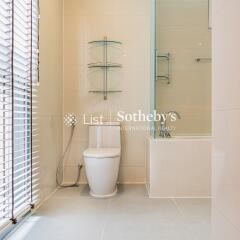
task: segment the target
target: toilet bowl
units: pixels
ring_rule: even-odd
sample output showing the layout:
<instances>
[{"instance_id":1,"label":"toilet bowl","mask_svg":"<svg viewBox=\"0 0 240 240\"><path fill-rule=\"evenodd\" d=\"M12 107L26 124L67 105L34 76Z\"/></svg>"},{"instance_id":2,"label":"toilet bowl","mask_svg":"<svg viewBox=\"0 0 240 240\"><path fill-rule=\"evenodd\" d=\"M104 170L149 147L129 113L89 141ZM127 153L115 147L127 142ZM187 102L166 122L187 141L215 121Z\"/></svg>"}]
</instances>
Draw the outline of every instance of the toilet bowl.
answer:
<instances>
[{"instance_id":1,"label":"toilet bowl","mask_svg":"<svg viewBox=\"0 0 240 240\"><path fill-rule=\"evenodd\" d=\"M117 182L121 152L120 129L120 124L115 122L108 123L110 122L97 125L89 125L89 148L85 150L83 154L87 178L90 189L90 194L94 197L101 198L105 198L113 196L117 193Z\"/></svg>"}]
</instances>

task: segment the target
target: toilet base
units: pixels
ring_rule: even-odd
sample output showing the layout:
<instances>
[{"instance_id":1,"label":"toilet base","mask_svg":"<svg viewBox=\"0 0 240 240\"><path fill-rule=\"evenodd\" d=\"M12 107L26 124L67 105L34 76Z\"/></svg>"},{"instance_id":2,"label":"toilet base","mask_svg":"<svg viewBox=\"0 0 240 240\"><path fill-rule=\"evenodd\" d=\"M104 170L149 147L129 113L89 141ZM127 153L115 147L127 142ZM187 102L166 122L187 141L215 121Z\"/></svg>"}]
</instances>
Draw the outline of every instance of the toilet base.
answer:
<instances>
[{"instance_id":1,"label":"toilet base","mask_svg":"<svg viewBox=\"0 0 240 240\"><path fill-rule=\"evenodd\" d=\"M95 198L108 198L112 197L116 195L118 190L117 187L116 188L113 193L105 195L99 195L92 193L92 191L89 192L90 195Z\"/></svg>"}]
</instances>

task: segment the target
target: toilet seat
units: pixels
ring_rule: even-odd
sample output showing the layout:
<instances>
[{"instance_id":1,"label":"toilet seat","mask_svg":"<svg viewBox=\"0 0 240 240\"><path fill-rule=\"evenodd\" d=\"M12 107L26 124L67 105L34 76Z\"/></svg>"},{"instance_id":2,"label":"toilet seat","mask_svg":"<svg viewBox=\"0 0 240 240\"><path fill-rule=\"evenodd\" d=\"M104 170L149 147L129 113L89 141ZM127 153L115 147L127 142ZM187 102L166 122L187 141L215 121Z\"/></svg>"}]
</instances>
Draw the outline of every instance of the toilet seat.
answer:
<instances>
[{"instance_id":1,"label":"toilet seat","mask_svg":"<svg viewBox=\"0 0 240 240\"><path fill-rule=\"evenodd\" d=\"M118 148L89 148L83 152L84 157L95 158L108 158L119 157L120 155L120 149Z\"/></svg>"}]
</instances>

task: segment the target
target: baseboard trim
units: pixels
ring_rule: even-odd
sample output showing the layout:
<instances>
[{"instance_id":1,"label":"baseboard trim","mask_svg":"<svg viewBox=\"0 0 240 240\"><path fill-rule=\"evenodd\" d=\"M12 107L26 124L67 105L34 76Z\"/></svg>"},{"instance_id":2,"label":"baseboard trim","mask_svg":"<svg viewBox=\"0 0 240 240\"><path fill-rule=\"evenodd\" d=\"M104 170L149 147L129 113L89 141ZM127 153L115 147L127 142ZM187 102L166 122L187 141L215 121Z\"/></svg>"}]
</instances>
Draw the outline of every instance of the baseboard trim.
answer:
<instances>
[{"instance_id":1,"label":"baseboard trim","mask_svg":"<svg viewBox=\"0 0 240 240\"><path fill-rule=\"evenodd\" d=\"M66 181L61 184L63 185L71 185L75 184L75 182L68 182ZM85 181L80 181L82 182L79 182L76 184L83 185L89 184Z\"/></svg>"},{"instance_id":2,"label":"baseboard trim","mask_svg":"<svg viewBox=\"0 0 240 240\"><path fill-rule=\"evenodd\" d=\"M60 187L56 187L55 189L42 200L40 200L40 201L32 211L32 213L31 214L36 212L36 210L40 208L43 204L53 196L59 188Z\"/></svg>"}]
</instances>

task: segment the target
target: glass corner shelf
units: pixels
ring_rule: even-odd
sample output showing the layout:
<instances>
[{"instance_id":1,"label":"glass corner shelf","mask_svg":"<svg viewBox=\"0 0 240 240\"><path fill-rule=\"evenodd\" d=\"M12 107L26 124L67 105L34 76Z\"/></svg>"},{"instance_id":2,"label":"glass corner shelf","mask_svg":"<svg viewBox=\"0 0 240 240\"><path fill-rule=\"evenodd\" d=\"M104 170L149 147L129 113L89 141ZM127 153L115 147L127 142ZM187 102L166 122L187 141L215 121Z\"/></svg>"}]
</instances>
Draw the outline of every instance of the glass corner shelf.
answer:
<instances>
[{"instance_id":1,"label":"glass corner shelf","mask_svg":"<svg viewBox=\"0 0 240 240\"><path fill-rule=\"evenodd\" d=\"M108 91L100 90L90 90L89 93L119 93L123 91L120 90L106 90Z\"/></svg>"},{"instance_id":2,"label":"glass corner shelf","mask_svg":"<svg viewBox=\"0 0 240 240\"><path fill-rule=\"evenodd\" d=\"M107 100L108 93L113 93L122 92L120 91L112 91L108 90L108 69L111 68L121 68L122 66L121 64L109 62L108 59L108 48L110 44L122 44L121 42L108 40L109 39L105 36L103 40L92 41L88 43L91 44L102 44L101 47L103 47L103 52L104 52L103 56L103 60L101 62L91 63L88 64L88 68L92 68L90 69L97 68L101 68L104 73L103 85L103 89L101 90L88 91L90 92L88 93L102 93L104 96L104 100Z\"/></svg>"},{"instance_id":3,"label":"glass corner shelf","mask_svg":"<svg viewBox=\"0 0 240 240\"><path fill-rule=\"evenodd\" d=\"M96 40L98 41L93 41L87 42L90 44L122 44L122 42L110 40Z\"/></svg>"},{"instance_id":4,"label":"glass corner shelf","mask_svg":"<svg viewBox=\"0 0 240 240\"><path fill-rule=\"evenodd\" d=\"M99 62L100 63L92 63L88 64L88 68L120 68L123 66L120 64L108 62L107 64Z\"/></svg>"}]
</instances>

